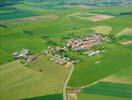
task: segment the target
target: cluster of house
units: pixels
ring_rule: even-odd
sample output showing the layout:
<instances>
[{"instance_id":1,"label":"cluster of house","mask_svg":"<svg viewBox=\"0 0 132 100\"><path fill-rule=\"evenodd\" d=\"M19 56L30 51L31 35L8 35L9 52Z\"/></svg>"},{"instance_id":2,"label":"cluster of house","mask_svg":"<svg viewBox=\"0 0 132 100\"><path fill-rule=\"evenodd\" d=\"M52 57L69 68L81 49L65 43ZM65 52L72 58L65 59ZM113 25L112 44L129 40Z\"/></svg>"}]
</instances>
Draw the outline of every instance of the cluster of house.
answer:
<instances>
[{"instance_id":1,"label":"cluster of house","mask_svg":"<svg viewBox=\"0 0 132 100\"><path fill-rule=\"evenodd\" d=\"M68 57L63 57L60 55L55 54L54 56L52 55L48 55L50 56L50 60L56 63L61 65L65 65L65 67L71 67L73 65L71 64L79 63L79 61L77 60L72 60Z\"/></svg>"},{"instance_id":2,"label":"cluster of house","mask_svg":"<svg viewBox=\"0 0 132 100\"><path fill-rule=\"evenodd\" d=\"M77 51L88 49L93 46L98 44L99 43L103 40L103 37L97 34L93 34L93 35L83 38L72 39L67 42L67 47L70 47L72 50Z\"/></svg>"},{"instance_id":3,"label":"cluster of house","mask_svg":"<svg viewBox=\"0 0 132 100\"><path fill-rule=\"evenodd\" d=\"M68 68L69 66L67 66L68 61L70 61L68 59L70 58L63 57L62 59L60 55L56 55L54 56L50 56L50 60L55 62L56 63L62 65L66 65Z\"/></svg>"},{"instance_id":4,"label":"cluster of house","mask_svg":"<svg viewBox=\"0 0 132 100\"><path fill-rule=\"evenodd\" d=\"M18 59L21 58L25 60L29 63L36 59L36 55L31 55L29 50L27 49L22 49L21 51L13 52L12 55L14 59Z\"/></svg>"},{"instance_id":5,"label":"cluster of house","mask_svg":"<svg viewBox=\"0 0 132 100\"><path fill-rule=\"evenodd\" d=\"M67 47L57 46L51 47L49 46L47 50L43 50L42 53L43 54L48 55L46 54L50 54L54 55L62 51L67 51L68 50Z\"/></svg>"},{"instance_id":6,"label":"cluster of house","mask_svg":"<svg viewBox=\"0 0 132 100\"><path fill-rule=\"evenodd\" d=\"M49 56L51 61L52 61L58 64L65 65L66 67L70 67L72 62L73 63L75 63L73 64L80 62L78 60L74 60L69 58L69 57L64 56L58 53L58 52L63 51L67 51L68 50L67 47L57 46L53 47L48 47L48 49L47 50L43 50L42 53L43 54ZM69 62L70 62L70 63L69 64Z\"/></svg>"},{"instance_id":7,"label":"cluster of house","mask_svg":"<svg viewBox=\"0 0 132 100\"><path fill-rule=\"evenodd\" d=\"M58 54L52 55L49 53L48 55L48 51L45 51L46 53L50 58L50 60L56 63L61 65L65 65L65 67L70 67L71 65L71 63L69 63L70 59L69 57L62 57L62 56Z\"/></svg>"}]
</instances>

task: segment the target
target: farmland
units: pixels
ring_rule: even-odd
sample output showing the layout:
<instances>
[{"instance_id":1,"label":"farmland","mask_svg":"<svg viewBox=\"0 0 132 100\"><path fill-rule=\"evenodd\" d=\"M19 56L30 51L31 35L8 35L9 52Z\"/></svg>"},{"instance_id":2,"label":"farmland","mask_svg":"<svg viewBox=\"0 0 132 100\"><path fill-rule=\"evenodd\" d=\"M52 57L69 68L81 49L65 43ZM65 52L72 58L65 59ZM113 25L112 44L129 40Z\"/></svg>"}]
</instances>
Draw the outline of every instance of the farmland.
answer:
<instances>
[{"instance_id":1,"label":"farmland","mask_svg":"<svg viewBox=\"0 0 132 100\"><path fill-rule=\"evenodd\" d=\"M116 83L102 82L100 82L96 84L87 88L83 89L82 92L88 94L86 93L91 94L98 94L111 96L128 98L132 98L131 95L132 94L131 90L132 86L127 84L116 84L118 83L114 84Z\"/></svg>"},{"instance_id":2,"label":"farmland","mask_svg":"<svg viewBox=\"0 0 132 100\"><path fill-rule=\"evenodd\" d=\"M132 84L132 80L131 79L132 75L131 71L132 67L131 65L130 67L123 69L117 72L110 75L111 76L106 77L100 81L109 82L122 83Z\"/></svg>"},{"instance_id":3,"label":"farmland","mask_svg":"<svg viewBox=\"0 0 132 100\"><path fill-rule=\"evenodd\" d=\"M5 0L7 1L0 4L0 56L0 97L3 100L19 100L17 99L26 100L63 100L63 91L64 87L68 89L79 89L79 91L72 92L66 91L68 95L69 94L76 100L120 100L132 100L132 60L132 41L132 14L131 16L132 7L131 3L124 5L120 4L122 0L120 2L116 1L110 0L109 3L104 0L101 0L101 2L92 2L89 0L89 4L84 0L78 0L74 1L70 0L65 1L59 0L18 0ZM75 51L65 45L71 40L89 42L89 40L86 41L85 39L93 38L92 35L99 36L102 40L97 44L86 50ZM29 63L24 63L22 58L18 59L14 59L11 55L15 52L23 50L21 49L26 49L30 50L30 55L37 55L36 59ZM72 64L72 68L67 68L63 65L58 63L52 58L62 59L69 58L68 62L77 61L78 63ZM66 51L56 52L55 48L51 53L49 50L56 47L66 47ZM100 52L99 54L93 55L83 54L89 52ZM46 55L41 52L44 51L48 51L49 54ZM69 78L67 85L65 82L68 76ZM99 42L93 39L92 41ZM70 72L71 76L69 77Z\"/></svg>"},{"instance_id":4,"label":"farmland","mask_svg":"<svg viewBox=\"0 0 132 100\"><path fill-rule=\"evenodd\" d=\"M108 26L96 26L98 27L94 27L91 29L98 33L107 34L109 34L112 30L112 28Z\"/></svg>"},{"instance_id":5,"label":"farmland","mask_svg":"<svg viewBox=\"0 0 132 100\"><path fill-rule=\"evenodd\" d=\"M106 98L110 98L107 100L131 100L131 96L132 92L131 93L132 88L131 90L132 83L131 79L132 75L131 74L131 70L132 66L128 66L130 67L124 68L123 69L108 76L100 80L96 83L90 86L85 88L79 93L77 95L79 99L80 100L88 99L92 99L97 100L97 98L103 100L101 99L105 100ZM107 89L104 88L107 87ZM128 87L129 89L126 88ZM123 93L124 92L126 93Z\"/></svg>"},{"instance_id":6,"label":"farmland","mask_svg":"<svg viewBox=\"0 0 132 100\"><path fill-rule=\"evenodd\" d=\"M80 100L91 99L96 100L104 100L108 99L109 100L130 100L132 99L125 98L125 99L120 97L116 97L108 96L101 95L97 95L93 94L95 95L91 94L78 94L79 97L77 98ZM98 98L99 99L97 99L97 98Z\"/></svg>"},{"instance_id":7,"label":"farmland","mask_svg":"<svg viewBox=\"0 0 132 100\"><path fill-rule=\"evenodd\" d=\"M110 98L108 99L110 100L131 100L132 96L131 98L132 92L131 93L132 88L131 90L132 85L130 84L117 83L105 82L98 82L98 83L93 85L89 87L87 87L81 90L81 91L78 95L79 100L87 99L91 99L90 98L95 100L100 99Z\"/></svg>"},{"instance_id":8,"label":"farmland","mask_svg":"<svg viewBox=\"0 0 132 100\"><path fill-rule=\"evenodd\" d=\"M28 66L28 68L21 64L20 61L15 61L1 66L0 69L0 77L2 84L1 82L0 89L0 98L3 98L4 100L8 100L8 99L12 100L34 98L32 97L37 97L39 98L40 96L53 95L53 98L62 98L62 92L63 84L65 79L68 74L68 70L61 66L49 62L47 57L39 57L34 63ZM41 68L42 72L38 72ZM36 67L39 66L41 67ZM47 98L46 96L45 98ZM10 92L11 91L13 92ZM24 91L26 92L23 92ZM52 99L52 96L51 97Z\"/></svg>"},{"instance_id":9,"label":"farmland","mask_svg":"<svg viewBox=\"0 0 132 100\"><path fill-rule=\"evenodd\" d=\"M117 49L117 46L112 46L112 48L110 49L116 48L116 49L109 51L109 53L107 53L101 56L93 57L89 58L89 59L85 57L83 62L76 66L76 67L75 71L74 71L70 81L69 82L69 86L73 86L78 87L76 86L81 86L85 85L84 86L101 79L102 78L103 78L108 75L112 74L112 73L117 71L125 67L127 68L128 67L132 65L131 60L129 59L132 59L132 58L131 54L132 55L130 50L124 49L123 51L123 48L119 48ZM95 64L96 61L100 61L102 63L96 64ZM124 58L128 58L129 57L131 58L124 60L126 59ZM95 73L93 72L98 71ZM118 61L115 60L118 59ZM85 77L86 76L88 77Z\"/></svg>"}]
</instances>

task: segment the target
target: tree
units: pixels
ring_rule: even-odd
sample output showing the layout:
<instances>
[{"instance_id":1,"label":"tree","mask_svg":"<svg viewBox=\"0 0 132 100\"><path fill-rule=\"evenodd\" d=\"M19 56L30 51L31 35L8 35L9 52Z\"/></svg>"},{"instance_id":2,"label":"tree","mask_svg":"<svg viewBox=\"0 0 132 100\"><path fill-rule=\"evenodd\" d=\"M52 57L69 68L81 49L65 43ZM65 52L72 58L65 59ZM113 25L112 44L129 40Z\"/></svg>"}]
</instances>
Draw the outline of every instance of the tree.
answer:
<instances>
[{"instance_id":1,"label":"tree","mask_svg":"<svg viewBox=\"0 0 132 100\"><path fill-rule=\"evenodd\" d=\"M115 34L113 34L109 33L108 35L108 39L112 42L114 43L117 42Z\"/></svg>"}]
</instances>

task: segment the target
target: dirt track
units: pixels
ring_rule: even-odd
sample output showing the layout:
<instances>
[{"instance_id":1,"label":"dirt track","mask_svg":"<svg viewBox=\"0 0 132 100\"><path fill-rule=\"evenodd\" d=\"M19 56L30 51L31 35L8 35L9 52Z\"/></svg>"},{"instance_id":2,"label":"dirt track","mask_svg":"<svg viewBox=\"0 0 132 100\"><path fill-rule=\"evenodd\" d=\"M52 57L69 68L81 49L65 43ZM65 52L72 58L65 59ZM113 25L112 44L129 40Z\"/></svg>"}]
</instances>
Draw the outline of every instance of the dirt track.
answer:
<instances>
[{"instance_id":1,"label":"dirt track","mask_svg":"<svg viewBox=\"0 0 132 100\"><path fill-rule=\"evenodd\" d=\"M132 41L124 41L126 42L121 42L122 45L127 45L132 44Z\"/></svg>"}]
</instances>

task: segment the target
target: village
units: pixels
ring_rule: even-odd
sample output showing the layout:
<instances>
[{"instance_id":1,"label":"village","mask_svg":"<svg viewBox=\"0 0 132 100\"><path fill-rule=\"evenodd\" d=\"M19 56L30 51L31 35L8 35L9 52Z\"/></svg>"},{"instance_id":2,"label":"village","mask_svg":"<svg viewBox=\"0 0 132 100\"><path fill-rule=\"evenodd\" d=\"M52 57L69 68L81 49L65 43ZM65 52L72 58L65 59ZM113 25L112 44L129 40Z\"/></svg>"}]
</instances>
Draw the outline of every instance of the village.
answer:
<instances>
[{"instance_id":1,"label":"village","mask_svg":"<svg viewBox=\"0 0 132 100\"><path fill-rule=\"evenodd\" d=\"M59 64L64 65L64 66L69 68L72 64L76 64L80 62L80 60L76 58L70 57L65 55L65 53L69 51L70 50L74 51L75 52L81 52L83 56L84 55L92 56L100 54L101 52L105 52L105 50L93 50L91 49L92 47L97 45L101 43L102 42L107 40L107 37L104 37L97 33L92 33L89 35L84 37L72 39L69 39L64 46L48 46L48 48L44 50L41 51L41 55L44 55L49 57L49 60L53 61L55 63ZM32 63L37 57L39 55L35 54L31 54L29 50L27 49L22 49L21 51L13 52L12 55L14 59L22 59L24 60L26 64Z\"/></svg>"},{"instance_id":2,"label":"village","mask_svg":"<svg viewBox=\"0 0 132 100\"><path fill-rule=\"evenodd\" d=\"M105 39L100 35L96 33L93 34L90 35L90 36L82 38L72 39L68 41L67 46L68 48L69 46L72 50L77 51L83 50L90 49L90 47L91 47L98 44Z\"/></svg>"}]
</instances>

